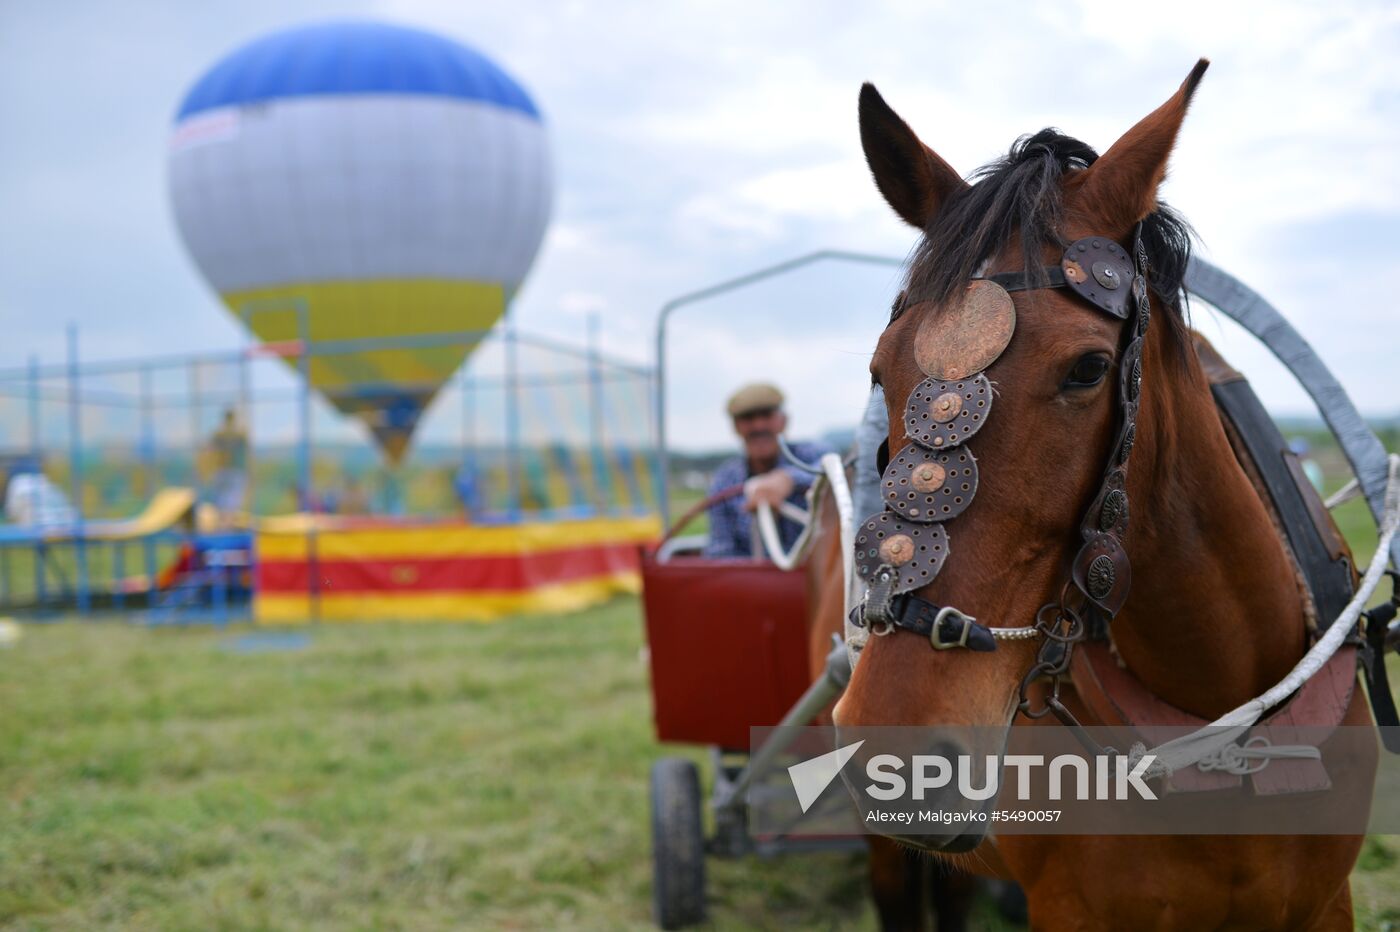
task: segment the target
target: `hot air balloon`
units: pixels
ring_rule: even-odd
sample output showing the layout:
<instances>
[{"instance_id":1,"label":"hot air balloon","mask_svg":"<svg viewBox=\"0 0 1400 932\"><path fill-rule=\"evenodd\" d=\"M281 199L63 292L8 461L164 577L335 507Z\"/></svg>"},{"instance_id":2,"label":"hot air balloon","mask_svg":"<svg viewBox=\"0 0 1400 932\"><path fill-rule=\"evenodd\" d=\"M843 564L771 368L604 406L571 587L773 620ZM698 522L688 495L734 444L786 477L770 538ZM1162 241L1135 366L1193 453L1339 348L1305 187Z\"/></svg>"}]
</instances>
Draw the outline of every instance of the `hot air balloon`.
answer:
<instances>
[{"instance_id":1,"label":"hot air balloon","mask_svg":"<svg viewBox=\"0 0 1400 932\"><path fill-rule=\"evenodd\" d=\"M296 28L263 37L225 57L194 84L179 107L170 147L169 184L176 222L192 257L225 304L264 342L308 339L338 351L310 356L310 385L339 410L363 420L391 463L400 461L421 415L438 390L475 347L475 342L435 343L433 334L488 331L500 319L534 259L548 220L553 185L545 129L538 109L521 85L480 52L423 30L372 22L337 22Z\"/></svg>"}]
</instances>

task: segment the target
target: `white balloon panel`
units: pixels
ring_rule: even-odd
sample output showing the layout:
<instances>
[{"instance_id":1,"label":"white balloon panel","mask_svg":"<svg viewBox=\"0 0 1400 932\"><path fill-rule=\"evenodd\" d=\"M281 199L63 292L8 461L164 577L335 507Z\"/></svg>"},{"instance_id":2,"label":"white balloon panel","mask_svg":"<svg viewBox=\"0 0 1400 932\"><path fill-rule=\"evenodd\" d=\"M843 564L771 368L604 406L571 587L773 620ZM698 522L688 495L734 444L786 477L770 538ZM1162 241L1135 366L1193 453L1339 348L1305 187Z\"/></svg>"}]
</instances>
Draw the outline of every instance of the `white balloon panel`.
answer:
<instances>
[{"instance_id":1,"label":"white balloon panel","mask_svg":"<svg viewBox=\"0 0 1400 932\"><path fill-rule=\"evenodd\" d=\"M520 284L538 248L548 220L553 188L544 125L529 115L483 102L431 96L369 94L299 97L198 112L177 125L172 141L169 178L177 224L197 264L220 293L292 283L400 279L445 279L502 283L510 293Z\"/></svg>"}]
</instances>

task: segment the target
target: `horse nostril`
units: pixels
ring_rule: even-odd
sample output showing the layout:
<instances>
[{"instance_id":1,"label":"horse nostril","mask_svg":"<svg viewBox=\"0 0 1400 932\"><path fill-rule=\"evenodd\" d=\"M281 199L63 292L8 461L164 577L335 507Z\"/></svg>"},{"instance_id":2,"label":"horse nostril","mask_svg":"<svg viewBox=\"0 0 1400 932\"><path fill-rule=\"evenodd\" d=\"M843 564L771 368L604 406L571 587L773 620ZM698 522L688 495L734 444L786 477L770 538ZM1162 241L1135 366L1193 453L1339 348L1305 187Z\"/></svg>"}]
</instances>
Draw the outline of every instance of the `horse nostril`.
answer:
<instances>
[{"instance_id":1,"label":"horse nostril","mask_svg":"<svg viewBox=\"0 0 1400 932\"><path fill-rule=\"evenodd\" d=\"M970 751L965 745L958 741L947 738L936 738L926 745L922 753L929 759L936 762L941 761L947 763L938 765L946 768L946 772L954 775L958 773L960 766L970 759ZM956 779L948 781L950 785L956 784Z\"/></svg>"}]
</instances>

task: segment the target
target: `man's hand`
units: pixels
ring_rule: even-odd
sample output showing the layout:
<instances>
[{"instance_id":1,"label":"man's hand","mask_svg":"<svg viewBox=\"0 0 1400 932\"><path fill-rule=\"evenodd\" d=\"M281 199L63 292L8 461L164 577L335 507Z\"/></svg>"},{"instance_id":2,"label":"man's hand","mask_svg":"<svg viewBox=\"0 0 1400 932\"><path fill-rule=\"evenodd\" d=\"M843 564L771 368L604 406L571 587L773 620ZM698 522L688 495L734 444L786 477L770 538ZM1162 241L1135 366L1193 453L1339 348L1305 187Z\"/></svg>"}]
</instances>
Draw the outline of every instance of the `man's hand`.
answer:
<instances>
[{"instance_id":1,"label":"man's hand","mask_svg":"<svg viewBox=\"0 0 1400 932\"><path fill-rule=\"evenodd\" d=\"M745 510L751 512L756 511L760 503L765 503L775 509L793 493L795 483L793 477L784 470L776 469L750 479L745 483Z\"/></svg>"}]
</instances>

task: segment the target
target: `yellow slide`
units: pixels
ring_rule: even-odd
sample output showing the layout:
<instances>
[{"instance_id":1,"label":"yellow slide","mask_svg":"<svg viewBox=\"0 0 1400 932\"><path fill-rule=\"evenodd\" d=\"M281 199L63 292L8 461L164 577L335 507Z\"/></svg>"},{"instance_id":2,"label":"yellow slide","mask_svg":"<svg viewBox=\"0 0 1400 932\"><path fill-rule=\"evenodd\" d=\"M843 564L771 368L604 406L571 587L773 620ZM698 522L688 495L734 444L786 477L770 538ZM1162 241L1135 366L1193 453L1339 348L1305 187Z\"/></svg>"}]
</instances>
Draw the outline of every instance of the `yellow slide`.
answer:
<instances>
[{"instance_id":1,"label":"yellow slide","mask_svg":"<svg viewBox=\"0 0 1400 932\"><path fill-rule=\"evenodd\" d=\"M197 496L193 489L176 487L162 490L156 493L142 512L131 518L113 521L87 522L84 527L86 537L99 540L127 540L149 536L168 529L179 522L192 519Z\"/></svg>"}]
</instances>

